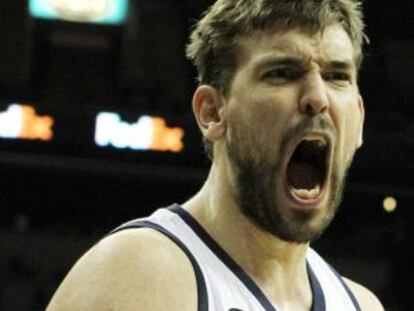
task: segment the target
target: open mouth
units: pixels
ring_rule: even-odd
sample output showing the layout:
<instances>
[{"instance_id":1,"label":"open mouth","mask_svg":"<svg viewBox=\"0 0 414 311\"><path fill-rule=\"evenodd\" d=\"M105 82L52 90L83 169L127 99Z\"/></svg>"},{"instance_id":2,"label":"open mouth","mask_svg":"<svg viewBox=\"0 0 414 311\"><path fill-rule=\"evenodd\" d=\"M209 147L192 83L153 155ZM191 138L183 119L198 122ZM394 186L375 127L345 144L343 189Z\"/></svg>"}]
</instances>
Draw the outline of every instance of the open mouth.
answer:
<instances>
[{"instance_id":1,"label":"open mouth","mask_svg":"<svg viewBox=\"0 0 414 311\"><path fill-rule=\"evenodd\" d=\"M316 200L321 194L324 187L328 171L329 144L325 139L319 138L305 138L298 144L292 154L287 166L286 179L289 193L297 200L303 202Z\"/></svg>"}]
</instances>

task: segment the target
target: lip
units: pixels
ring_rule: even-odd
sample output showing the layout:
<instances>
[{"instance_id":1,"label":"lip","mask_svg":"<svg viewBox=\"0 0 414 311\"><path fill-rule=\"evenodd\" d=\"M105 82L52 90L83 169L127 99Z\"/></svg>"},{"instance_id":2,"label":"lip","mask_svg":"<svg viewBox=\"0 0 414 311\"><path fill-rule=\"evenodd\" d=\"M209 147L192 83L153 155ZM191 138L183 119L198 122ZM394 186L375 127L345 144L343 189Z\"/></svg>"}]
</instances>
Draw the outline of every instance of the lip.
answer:
<instances>
[{"instance_id":1,"label":"lip","mask_svg":"<svg viewBox=\"0 0 414 311\"><path fill-rule=\"evenodd\" d=\"M294 139L289 148L286 155L283 166L283 179L284 189L285 193L289 200L293 203L294 207L307 210L313 209L317 209L321 208L321 204L325 197L328 189L329 188L331 171L333 152L333 140L332 136L328 133L324 132L306 132ZM290 160L294 152L297 147L304 139L321 139L326 141L328 150L327 149L328 154L326 158L325 169L325 176L320 192L317 197L310 199L306 199L300 198L292 194L292 186L289 185L287 181L287 167Z\"/></svg>"}]
</instances>

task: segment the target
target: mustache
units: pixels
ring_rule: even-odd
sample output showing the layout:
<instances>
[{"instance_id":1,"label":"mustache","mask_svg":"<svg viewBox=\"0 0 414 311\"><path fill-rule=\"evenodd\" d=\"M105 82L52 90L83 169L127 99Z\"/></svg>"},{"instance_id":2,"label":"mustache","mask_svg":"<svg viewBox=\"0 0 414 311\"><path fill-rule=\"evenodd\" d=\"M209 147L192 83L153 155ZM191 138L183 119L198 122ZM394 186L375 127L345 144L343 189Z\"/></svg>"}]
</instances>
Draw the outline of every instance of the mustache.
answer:
<instances>
[{"instance_id":1,"label":"mustache","mask_svg":"<svg viewBox=\"0 0 414 311\"><path fill-rule=\"evenodd\" d=\"M324 115L319 115L314 117L310 117L306 116L301 119L300 122L290 129L287 133L282 143L282 150L285 149L292 138L298 135L298 133L317 132L326 133L331 134L334 138L337 134L337 130L332 120L328 116Z\"/></svg>"},{"instance_id":2,"label":"mustache","mask_svg":"<svg viewBox=\"0 0 414 311\"><path fill-rule=\"evenodd\" d=\"M320 132L329 133L335 135L337 131L335 126L332 121L328 116L324 115L320 115L313 117L304 117L299 123L289 130L286 136L291 137L298 133L315 132Z\"/></svg>"}]
</instances>

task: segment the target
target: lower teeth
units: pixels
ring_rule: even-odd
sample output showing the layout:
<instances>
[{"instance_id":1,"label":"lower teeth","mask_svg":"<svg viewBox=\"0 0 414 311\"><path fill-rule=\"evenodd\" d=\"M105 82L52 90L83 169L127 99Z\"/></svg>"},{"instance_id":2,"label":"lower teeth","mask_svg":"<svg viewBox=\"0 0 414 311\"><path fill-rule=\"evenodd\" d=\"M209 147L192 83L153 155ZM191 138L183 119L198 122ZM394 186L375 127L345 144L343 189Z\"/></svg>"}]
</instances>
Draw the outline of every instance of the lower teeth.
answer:
<instances>
[{"instance_id":1,"label":"lower teeth","mask_svg":"<svg viewBox=\"0 0 414 311\"><path fill-rule=\"evenodd\" d=\"M319 195L320 191L320 186L319 184L313 189L298 189L294 188L292 189L292 193L296 196L305 199L311 199L315 198Z\"/></svg>"}]
</instances>

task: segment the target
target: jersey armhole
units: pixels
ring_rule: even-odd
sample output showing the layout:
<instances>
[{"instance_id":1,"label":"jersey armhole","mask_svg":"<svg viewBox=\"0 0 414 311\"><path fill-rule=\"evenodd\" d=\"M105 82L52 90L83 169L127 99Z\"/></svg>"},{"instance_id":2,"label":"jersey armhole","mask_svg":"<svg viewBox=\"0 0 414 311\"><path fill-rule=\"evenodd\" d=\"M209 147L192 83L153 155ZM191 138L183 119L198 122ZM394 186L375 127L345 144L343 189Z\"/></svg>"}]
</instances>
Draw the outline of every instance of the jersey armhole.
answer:
<instances>
[{"instance_id":1,"label":"jersey armhole","mask_svg":"<svg viewBox=\"0 0 414 311\"><path fill-rule=\"evenodd\" d=\"M159 225L149 221L143 220L135 220L137 221L132 221L120 226L109 233L107 236L114 234L123 230L137 228L149 228L157 231L169 238L173 242L181 249L190 261L192 265L195 274L197 287L197 292L198 296L197 301L197 311L208 311L208 296L206 284L204 276L202 271L198 263L195 258L186 246L172 233L166 229Z\"/></svg>"}]
</instances>

